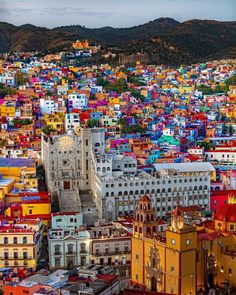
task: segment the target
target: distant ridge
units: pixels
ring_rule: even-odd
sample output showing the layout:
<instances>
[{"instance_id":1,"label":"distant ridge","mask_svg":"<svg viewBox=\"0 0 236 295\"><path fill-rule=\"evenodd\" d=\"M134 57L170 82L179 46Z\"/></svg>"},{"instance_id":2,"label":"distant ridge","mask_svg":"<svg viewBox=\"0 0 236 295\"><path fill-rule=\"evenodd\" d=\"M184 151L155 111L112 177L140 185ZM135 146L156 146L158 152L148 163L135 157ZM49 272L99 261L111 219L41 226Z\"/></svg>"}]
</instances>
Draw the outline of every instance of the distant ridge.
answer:
<instances>
[{"instance_id":1,"label":"distant ridge","mask_svg":"<svg viewBox=\"0 0 236 295\"><path fill-rule=\"evenodd\" d=\"M173 63L192 62L204 59L209 57L213 58L215 57L220 58L235 57L236 37L236 22L223 22L212 20L201 20L195 19L186 21L181 23L171 18L160 18L144 24L128 28L121 28L105 27L92 29L77 25L57 27L52 29L34 26L30 24L26 24L19 26L15 26L4 22L0 22L0 52L13 51L49 51L54 52L71 49L72 42L76 40L85 38L93 42L97 42L105 47L113 48L116 52L128 54L139 52L145 52L154 56L159 56L159 61L163 63Z\"/></svg>"}]
</instances>

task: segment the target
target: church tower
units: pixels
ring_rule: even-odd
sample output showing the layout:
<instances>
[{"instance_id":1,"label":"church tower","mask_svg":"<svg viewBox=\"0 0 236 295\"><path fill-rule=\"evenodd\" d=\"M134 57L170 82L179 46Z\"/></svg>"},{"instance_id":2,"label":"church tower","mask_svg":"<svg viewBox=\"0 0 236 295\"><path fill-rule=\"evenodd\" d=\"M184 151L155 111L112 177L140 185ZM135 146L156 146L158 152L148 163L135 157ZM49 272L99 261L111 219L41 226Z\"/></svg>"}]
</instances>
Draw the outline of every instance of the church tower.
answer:
<instances>
[{"instance_id":1,"label":"church tower","mask_svg":"<svg viewBox=\"0 0 236 295\"><path fill-rule=\"evenodd\" d=\"M166 293L172 293L181 295L188 294L196 294L197 288L197 234L195 229L192 225L188 225L184 223L184 219L183 212L179 206L179 202L177 202L177 206L172 212L171 220L171 224L168 228L166 232Z\"/></svg>"},{"instance_id":2,"label":"church tower","mask_svg":"<svg viewBox=\"0 0 236 295\"><path fill-rule=\"evenodd\" d=\"M133 235L136 237L145 237L150 238L157 233L156 220L156 212L154 208L152 208L152 206L150 198L146 195L144 195L140 200L138 210L136 210L135 218L134 219L133 224L133 228L134 230Z\"/></svg>"},{"instance_id":3,"label":"church tower","mask_svg":"<svg viewBox=\"0 0 236 295\"><path fill-rule=\"evenodd\" d=\"M156 253L153 247L153 241L157 234L157 225L156 214L155 210L152 206L150 198L146 194L140 199L138 208L136 211L133 223L132 251L131 280L134 283L140 286L144 286L148 284L147 281L147 261L150 257L150 251L153 250L153 253Z\"/></svg>"}]
</instances>

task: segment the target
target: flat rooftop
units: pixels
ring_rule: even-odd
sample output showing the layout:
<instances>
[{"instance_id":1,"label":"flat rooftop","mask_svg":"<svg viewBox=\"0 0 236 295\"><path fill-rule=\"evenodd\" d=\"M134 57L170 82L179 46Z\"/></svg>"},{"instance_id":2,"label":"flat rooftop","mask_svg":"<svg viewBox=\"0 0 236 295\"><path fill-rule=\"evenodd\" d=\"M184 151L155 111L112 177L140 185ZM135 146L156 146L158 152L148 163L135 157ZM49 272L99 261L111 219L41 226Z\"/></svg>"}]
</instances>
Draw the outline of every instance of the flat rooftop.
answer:
<instances>
[{"instance_id":1,"label":"flat rooftop","mask_svg":"<svg viewBox=\"0 0 236 295\"><path fill-rule=\"evenodd\" d=\"M35 167L36 164L35 163L34 159L16 158L0 158L0 167L25 167L29 168L31 167Z\"/></svg>"}]
</instances>

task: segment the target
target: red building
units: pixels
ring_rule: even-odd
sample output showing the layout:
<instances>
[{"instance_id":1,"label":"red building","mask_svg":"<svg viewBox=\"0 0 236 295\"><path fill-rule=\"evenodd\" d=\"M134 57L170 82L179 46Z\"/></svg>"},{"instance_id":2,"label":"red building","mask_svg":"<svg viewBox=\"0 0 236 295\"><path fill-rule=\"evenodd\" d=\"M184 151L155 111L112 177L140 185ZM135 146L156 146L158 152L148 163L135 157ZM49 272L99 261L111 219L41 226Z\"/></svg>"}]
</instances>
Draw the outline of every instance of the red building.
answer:
<instances>
[{"instance_id":1,"label":"red building","mask_svg":"<svg viewBox=\"0 0 236 295\"><path fill-rule=\"evenodd\" d=\"M223 205L228 203L228 198L234 196L236 196L236 190L222 190L220 191L215 191L211 192L210 205L210 210L214 213L220 209Z\"/></svg>"}]
</instances>

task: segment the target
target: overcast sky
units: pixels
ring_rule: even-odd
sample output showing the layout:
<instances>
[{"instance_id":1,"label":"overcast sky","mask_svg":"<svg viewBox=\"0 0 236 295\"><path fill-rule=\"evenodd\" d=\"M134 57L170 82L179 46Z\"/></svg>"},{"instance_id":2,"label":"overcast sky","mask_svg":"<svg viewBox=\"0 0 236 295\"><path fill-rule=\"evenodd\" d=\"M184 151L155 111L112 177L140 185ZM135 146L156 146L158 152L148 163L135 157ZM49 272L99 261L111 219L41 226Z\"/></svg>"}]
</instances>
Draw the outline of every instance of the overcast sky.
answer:
<instances>
[{"instance_id":1,"label":"overcast sky","mask_svg":"<svg viewBox=\"0 0 236 295\"><path fill-rule=\"evenodd\" d=\"M0 21L4 21L18 25L29 23L36 25L48 27L53 27L65 25L79 24L91 28L104 26L127 27L144 23L151 20L161 17L171 17L181 21L197 18L199 19L232 20L236 20L236 0L0 0Z\"/></svg>"}]
</instances>

